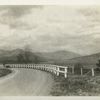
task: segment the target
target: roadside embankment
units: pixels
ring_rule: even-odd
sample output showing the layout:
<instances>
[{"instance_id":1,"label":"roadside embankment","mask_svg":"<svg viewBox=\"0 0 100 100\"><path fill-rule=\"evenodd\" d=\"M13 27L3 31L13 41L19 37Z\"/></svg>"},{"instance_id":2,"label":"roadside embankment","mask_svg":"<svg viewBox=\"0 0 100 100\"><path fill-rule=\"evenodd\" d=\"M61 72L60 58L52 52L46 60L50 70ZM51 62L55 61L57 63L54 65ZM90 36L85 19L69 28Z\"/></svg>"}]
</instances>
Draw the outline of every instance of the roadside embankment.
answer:
<instances>
[{"instance_id":1,"label":"roadside embankment","mask_svg":"<svg viewBox=\"0 0 100 100\"><path fill-rule=\"evenodd\" d=\"M54 85L52 88L51 95L54 96L99 96L100 94L100 76L91 77L87 77L77 76L69 77L66 79L64 79L61 75L60 77L54 76L54 82L55 80Z\"/></svg>"},{"instance_id":2,"label":"roadside embankment","mask_svg":"<svg viewBox=\"0 0 100 100\"><path fill-rule=\"evenodd\" d=\"M11 71L13 70L2 68L0 68L0 77L6 76L7 75L13 72Z\"/></svg>"}]
</instances>

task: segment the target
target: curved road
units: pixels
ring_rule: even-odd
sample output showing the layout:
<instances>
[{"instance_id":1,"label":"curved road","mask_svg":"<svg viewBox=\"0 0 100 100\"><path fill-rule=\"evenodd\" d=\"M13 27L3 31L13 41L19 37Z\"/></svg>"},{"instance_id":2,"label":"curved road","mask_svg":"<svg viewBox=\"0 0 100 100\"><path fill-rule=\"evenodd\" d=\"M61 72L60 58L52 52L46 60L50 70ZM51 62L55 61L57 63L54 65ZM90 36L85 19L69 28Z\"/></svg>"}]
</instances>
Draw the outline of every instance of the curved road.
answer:
<instances>
[{"instance_id":1,"label":"curved road","mask_svg":"<svg viewBox=\"0 0 100 100\"><path fill-rule=\"evenodd\" d=\"M31 69L13 69L15 71L12 74L5 77L2 77L0 80L0 95L3 96L46 96L50 95L50 91L52 87L53 83L53 79L51 75L48 73L42 71Z\"/></svg>"}]
</instances>

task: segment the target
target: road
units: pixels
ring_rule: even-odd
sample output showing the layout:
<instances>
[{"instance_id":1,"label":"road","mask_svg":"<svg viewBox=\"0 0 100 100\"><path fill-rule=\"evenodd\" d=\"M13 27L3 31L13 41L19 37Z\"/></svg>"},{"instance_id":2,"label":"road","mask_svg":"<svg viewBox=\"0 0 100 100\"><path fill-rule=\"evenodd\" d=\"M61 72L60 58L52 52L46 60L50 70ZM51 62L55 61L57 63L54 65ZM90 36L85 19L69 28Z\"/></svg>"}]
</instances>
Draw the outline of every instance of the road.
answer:
<instances>
[{"instance_id":1,"label":"road","mask_svg":"<svg viewBox=\"0 0 100 100\"><path fill-rule=\"evenodd\" d=\"M50 74L50 73L45 72L37 70L31 69L13 69L15 71L12 74L5 77L2 77L0 80L0 96L46 96L50 95L50 91L53 85L53 79L51 75Z\"/></svg>"}]
</instances>

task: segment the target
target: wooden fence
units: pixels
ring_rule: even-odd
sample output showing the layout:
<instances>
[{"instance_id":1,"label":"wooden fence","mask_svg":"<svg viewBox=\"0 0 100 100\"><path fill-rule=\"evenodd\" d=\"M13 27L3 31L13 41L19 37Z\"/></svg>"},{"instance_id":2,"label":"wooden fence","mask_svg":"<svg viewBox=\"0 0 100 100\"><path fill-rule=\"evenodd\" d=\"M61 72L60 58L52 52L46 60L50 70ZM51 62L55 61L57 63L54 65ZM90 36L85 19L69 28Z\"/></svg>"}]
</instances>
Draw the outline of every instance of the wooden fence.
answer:
<instances>
[{"instance_id":1,"label":"wooden fence","mask_svg":"<svg viewBox=\"0 0 100 100\"><path fill-rule=\"evenodd\" d=\"M72 73L70 74L75 75L75 70L74 66L68 66L70 65L66 66L62 66L49 64L5 64L4 66L7 68L25 68L36 69L45 71L50 72L58 76L61 74L63 74L65 78L67 78L69 73ZM84 68L80 68L79 70L80 72L81 77L83 75L87 75L91 73L92 76L95 76L95 70L94 72L95 68L90 68L85 74L84 72ZM71 69L70 71L68 70Z\"/></svg>"},{"instance_id":2,"label":"wooden fence","mask_svg":"<svg viewBox=\"0 0 100 100\"><path fill-rule=\"evenodd\" d=\"M91 76L95 76L95 73L96 71L95 70L97 69L93 67L90 68L87 68L84 66L84 67L81 67L77 69L73 66L72 68L70 67L68 68L68 73L74 74L73 75L76 75L76 74L83 76L83 75L85 76L90 74ZM74 71L77 71L77 72ZM70 69L70 70L69 70ZM78 73L77 72L78 72ZM79 73L79 74L78 74Z\"/></svg>"},{"instance_id":3,"label":"wooden fence","mask_svg":"<svg viewBox=\"0 0 100 100\"><path fill-rule=\"evenodd\" d=\"M5 67L8 68L28 68L35 69L42 70L53 73L58 76L59 76L60 73L64 74L64 77L67 78L67 74L68 72L67 68L69 67L65 66L61 66L48 64L5 64ZM64 70L61 70L62 69Z\"/></svg>"}]
</instances>

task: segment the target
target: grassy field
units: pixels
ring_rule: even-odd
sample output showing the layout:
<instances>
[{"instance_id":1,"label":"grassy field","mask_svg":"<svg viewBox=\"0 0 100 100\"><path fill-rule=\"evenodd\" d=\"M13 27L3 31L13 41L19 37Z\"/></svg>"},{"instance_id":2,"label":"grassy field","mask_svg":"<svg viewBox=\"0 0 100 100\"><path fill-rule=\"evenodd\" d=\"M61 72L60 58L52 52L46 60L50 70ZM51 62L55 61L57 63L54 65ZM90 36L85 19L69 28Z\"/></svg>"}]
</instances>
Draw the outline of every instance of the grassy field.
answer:
<instances>
[{"instance_id":1,"label":"grassy field","mask_svg":"<svg viewBox=\"0 0 100 100\"><path fill-rule=\"evenodd\" d=\"M12 71L8 69L0 69L0 77L2 77L11 73Z\"/></svg>"},{"instance_id":2,"label":"grassy field","mask_svg":"<svg viewBox=\"0 0 100 100\"><path fill-rule=\"evenodd\" d=\"M51 94L51 95L56 96L96 96L100 95L100 76L90 77L92 76L84 77L77 75L72 76L70 78L70 76L66 79L63 78L65 77L59 76L61 77L53 76L54 77L55 83L52 89Z\"/></svg>"}]
</instances>

